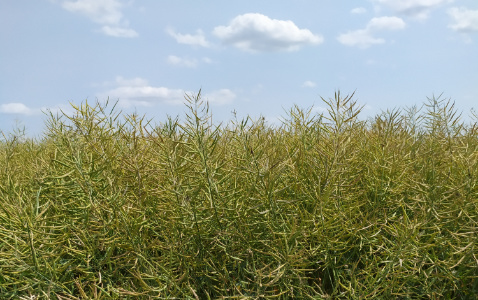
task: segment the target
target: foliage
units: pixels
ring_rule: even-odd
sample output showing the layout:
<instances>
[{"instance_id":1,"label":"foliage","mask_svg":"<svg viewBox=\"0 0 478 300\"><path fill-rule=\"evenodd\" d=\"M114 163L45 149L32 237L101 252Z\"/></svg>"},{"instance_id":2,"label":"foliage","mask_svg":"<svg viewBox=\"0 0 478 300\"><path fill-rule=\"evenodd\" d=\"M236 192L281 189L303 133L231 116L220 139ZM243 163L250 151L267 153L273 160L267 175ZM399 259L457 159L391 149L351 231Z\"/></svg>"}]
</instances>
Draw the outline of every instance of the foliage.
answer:
<instances>
[{"instance_id":1,"label":"foliage","mask_svg":"<svg viewBox=\"0 0 478 300\"><path fill-rule=\"evenodd\" d=\"M478 125L461 123L453 104L439 97L429 99L422 110L415 108L387 111L367 121L358 120L361 109L351 96L342 97L338 91L332 99L322 99L329 109L321 115L293 106L279 127L271 127L262 119L233 120L225 126L214 124L208 105L201 100L200 94L186 96L188 112L185 119L171 118L157 125L135 114L124 115L108 104L74 106L75 114L49 115L47 134L40 140L30 140L21 134L3 135L0 145L0 294L4 299L300 299L426 299L451 298L472 299L478 292L477 226L478 212Z\"/></svg>"}]
</instances>

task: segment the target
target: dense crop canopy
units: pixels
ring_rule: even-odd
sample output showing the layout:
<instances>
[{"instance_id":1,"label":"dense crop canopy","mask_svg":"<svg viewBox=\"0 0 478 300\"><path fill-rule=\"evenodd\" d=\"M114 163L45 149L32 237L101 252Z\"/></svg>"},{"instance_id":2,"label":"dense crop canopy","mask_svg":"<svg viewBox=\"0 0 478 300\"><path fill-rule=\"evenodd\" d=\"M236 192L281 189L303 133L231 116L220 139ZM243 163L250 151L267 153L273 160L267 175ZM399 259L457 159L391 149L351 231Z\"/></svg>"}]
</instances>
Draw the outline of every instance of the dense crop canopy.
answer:
<instances>
[{"instance_id":1,"label":"dense crop canopy","mask_svg":"<svg viewBox=\"0 0 478 300\"><path fill-rule=\"evenodd\" d=\"M0 292L1 299L29 299L34 296L46 299L244 299L281 298L316 299L323 298L364 299L473 298L478 292L478 231L478 128L476 122L468 125L461 122L452 103L433 96L422 109L391 110L366 121L359 119L361 109L351 96L342 97L338 91L333 99L324 100L329 109L321 115L295 107L290 110L280 126L270 126L262 119L234 120L225 125L214 125L207 103L203 103L199 94L186 96L188 113L185 119L170 118L159 124L135 114L123 115L107 104L73 106L76 114L50 115L47 134L41 139L33 141L18 134L4 135L0 145Z\"/></svg>"}]
</instances>

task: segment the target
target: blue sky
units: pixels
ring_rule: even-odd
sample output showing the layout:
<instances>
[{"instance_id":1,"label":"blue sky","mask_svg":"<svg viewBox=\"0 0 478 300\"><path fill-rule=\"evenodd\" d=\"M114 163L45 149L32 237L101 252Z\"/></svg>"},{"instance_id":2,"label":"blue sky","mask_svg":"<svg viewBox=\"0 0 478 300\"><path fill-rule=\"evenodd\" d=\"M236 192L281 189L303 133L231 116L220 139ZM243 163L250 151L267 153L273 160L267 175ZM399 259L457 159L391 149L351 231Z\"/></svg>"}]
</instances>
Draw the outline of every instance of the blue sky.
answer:
<instances>
[{"instance_id":1,"label":"blue sky","mask_svg":"<svg viewBox=\"0 0 478 300\"><path fill-rule=\"evenodd\" d=\"M185 93L195 93L201 88L204 100L208 99L215 121L226 121L232 118L232 111L236 111L238 118L263 116L273 124L295 104L303 108L313 106L318 113L324 108L319 97L330 98L339 89L343 95L356 91L355 97L365 108L362 117L372 116L383 110L423 104L428 97L443 93L443 97L452 99L467 118L471 107L478 108L478 2L474 0L345 0L337 1L315 0L208 1L118 0L1 0L0 8L0 131L11 132L15 126L25 127L29 136L42 133L46 117L41 111L71 111L69 103L104 101L108 98L126 113L137 112L160 122L168 115L183 115L185 108L183 101Z\"/></svg>"}]
</instances>

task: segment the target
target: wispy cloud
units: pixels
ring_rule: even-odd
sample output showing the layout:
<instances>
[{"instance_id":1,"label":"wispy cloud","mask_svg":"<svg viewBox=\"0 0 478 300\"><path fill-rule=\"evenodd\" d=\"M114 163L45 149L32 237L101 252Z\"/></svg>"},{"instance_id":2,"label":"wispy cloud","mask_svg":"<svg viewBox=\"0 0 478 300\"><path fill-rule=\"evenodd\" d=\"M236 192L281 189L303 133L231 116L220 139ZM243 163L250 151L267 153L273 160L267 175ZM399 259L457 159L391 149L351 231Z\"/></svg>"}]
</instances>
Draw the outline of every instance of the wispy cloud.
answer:
<instances>
[{"instance_id":1,"label":"wispy cloud","mask_svg":"<svg viewBox=\"0 0 478 300\"><path fill-rule=\"evenodd\" d=\"M229 89L219 89L221 90L214 91L207 93L204 94L203 98L211 104L216 105L223 105L232 103L235 99L236 98L236 94L232 91Z\"/></svg>"},{"instance_id":2,"label":"wispy cloud","mask_svg":"<svg viewBox=\"0 0 478 300\"><path fill-rule=\"evenodd\" d=\"M107 26L103 26L101 30L104 34L115 37L125 37L130 38L135 37L138 35L137 32L132 29L127 28L115 27Z\"/></svg>"},{"instance_id":3,"label":"wispy cloud","mask_svg":"<svg viewBox=\"0 0 478 300\"><path fill-rule=\"evenodd\" d=\"M383 17L372 18L367 25L366 30L372 31L385 30L397 30L404 29L406 25L404 21L400 18L396 17L385 17L387 16Z\"/></svg>"},{"instance_id":4,"label":"wispy cloud","mask_svg":"<svg viewBox=\"0 0 478 300\"><path fill-rule=\"evenodd\" d=\"M323 43L323 37L313 33L307 29L301 29L291 21L280 20L272 19L267 16L257 13L250 13L237 16L226 26L218 26L214 28L213 34L221 40L224 44L234 46L242 50L253 52L290 51L294 51L299 49L303 46Z\"/></svg>"},{"instance_id":5,"label":"wispy cloud","mask_svg":"<svg viewBox=\"0 0 478 300\"><path fill-rule=\"evenodd\" d=\"M17 102L13 102L11 103L1 104L0 107L0 113L7 114L8 114L31 115L40 113L40 110L31 108L22 103Z\"/></svg>"},{"instance_id":6,"label":"wispy cloud","mask_svg":"<svg viewBox=\"0 0 478 300\"><path fill-rule=\"evenodd\" d=\"M302 87L312 88L316 86L316 83L311 81L305 81L302 85Z\"/></svg>"},{"instance_id":7,"label":"wispy cloud","mask_svg":"<svg viewBox=\"0 0 478 300\"><path fill-rule=\"evenodd\" d=\"M478 32L478 10L471 10L466 8L460 7L454 7L450 9L449 8L448 13L451 17L453 19L453 23L449 25L449 28L459 32L464 33Z\"/></svg>"},{"instance_id":8,"label":"wispy cloud","mask_svg":"<svg viewBox=\"0 0 478 300\"><path fill-rule=\"evenodd\" d=\"M362 14L367 12L368 11L364 8L362 7L358 7L353 9L350 11L352 14Z\"/></svg>"},{"instance_id":9,"label":"wispy cloud","mask_svg":"<svg viewBox=\"0 0 478 300\"><path fill-rule=\"evenodd\" d=\"M212 63L212 61L210 58L204 57L203 58L199 60L194 58L193 59L175 56L176 55L169 55L167 59L168 63L173 65L192 68L197 67L200 62L202 62L208 64Z\"/></svg>"},{"instance_id":10,"label":"wispy cloud","mask_svg":"<svg viewBox=\"0 0 478 300\"><path fill-rule=\"evenodd\" d=\"M126 79L120 76L115 78L114 88L98 94L98 99L104 99L109 98L113 100L118 100L119 105L123 107L140 106L153 106L160 103L175 104L183 104L186 91L179 89L172 89L165 87L153 86L145 79L139 77L130 79Z\"/></svg>"},{"instance_id":11,"label":"wispy cloud","mask_svg":"<svg viewBox=\"0 0 478 300\"><path fill-rule=\"evenodd\" d=\"M372 18L364 29L362 29L346 32L348 33L340 34L336 39L341 43L347 46L355 46L363 49L368 48L373 45L386 43L386 40L382 38L378 38L374 37L374 33L381 31L400 30L405 28L406 26L405 22L401 18L395 17L388 17L384 17Z\"/></svg>"},{"instance_id":12,"label":"wispy cloud","mask_svg":"<svg viewBox=\"0 0 478 300\"><path fill-rule=\"evenodd\" d=\"M192 94L192 92L181 89L173 89L165 87L151 85L147 80L139 77L128 79L118 76L116 78L112 88L97 95L99 99L105 99L109 98L113 100L118 100L118 104L122 107L126 108L134 106L140 106L151 107L160 104L179 105L183 104L185 100L184 97L187 94ZM216 91L207 92L203 94L203 98L214 105L221 105L231 103L237 97L230 89L221 89Z\"/></svg>"},{"instance_id":13,"label":"wispy cloud","mask_svg":"<svg viewBox=\"0 0 478 300\"><path fill-rule=\"evenodd\" d=\"M195 34L182 34L175 32L175 30L171 28L167 28L166 31L169 35L173 37L177 42L181 44L185 44L195 46L206 47L210 47L210 43L207 41L205 36L202 30L198 29Z\"/></svg>"},{"instance_id":14,"label":"wispy cloud","mask_svg":"<svg viewBox=\"0 0 478 300\"><path fill-rule=\"evenodd\" d=\"M77 13L85 16L95 23L102 25L100 31L107 35L115 37L125 37L129 38L138 36L137 32L129 27L128 21L124 19L122 9L124 5L118 0L78 0L74 1L62 1L61 6L66 10L73 13Z\"/></svg>"},{"instance_id":15,"label":"wispy cloud","mask_svg":"<svg viewBox=\"0 0 478 300\"><path fill-rule=\"evenodd\" d=\"M380 5L379 6L383 5L389 7L395 12L415 18L423 20L427 18L432 10L440 6L445 4L454 2L454 0L373 0Z\"/></svg>"},{"instance_id":16,"label":"wispy cloud","mask_svg":"<svg viewBox=\"0 0 478 300\"><path fill-rule=\"evenodd\" d=\"M169 63L173 65L188 67L192 68L196 67L198 62L197 61L196 59L191 59L183 58L173 55L169 55L167 59L168 63Z\"/></svg>"}]
</instances>

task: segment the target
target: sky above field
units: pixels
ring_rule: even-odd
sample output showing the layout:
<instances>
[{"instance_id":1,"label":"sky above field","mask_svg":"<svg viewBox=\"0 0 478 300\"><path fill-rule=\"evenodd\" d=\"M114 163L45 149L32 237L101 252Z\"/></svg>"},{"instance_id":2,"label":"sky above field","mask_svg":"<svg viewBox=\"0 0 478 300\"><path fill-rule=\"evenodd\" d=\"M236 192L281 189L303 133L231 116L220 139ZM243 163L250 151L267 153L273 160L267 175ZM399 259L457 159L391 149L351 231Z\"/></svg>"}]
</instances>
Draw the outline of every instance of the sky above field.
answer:
<instances>
[{"instance_id":1,"label":"sky above field","mask_svg":"<svg viewBox=\"0 0 478 300\"><path fill-rule=\"evenodd\" d=\"M472 107L478 108L478 0L293 0L230 1L216 0L203 1L123 0L1 0L0 8L0 130L6 132L25 127L28 135L37 135L43 132L46 112L71 111L71 104L103 102L108 99L124 112L144 114L158 124L168 116L185 115L184 95L197 93L201 88L203 99L208 101L215 121L225 121L249 115L255 118L263 116L271 123L276 123L295 104L302 108L314 107L314 112L321 113L325 107L320 97L331 98L338 89L344 95L355 92L355 99L364 106L362 117L372 116L383 110L423 105L433 95L451 99L466 119Z\"/></svg>"}]
</instances>

